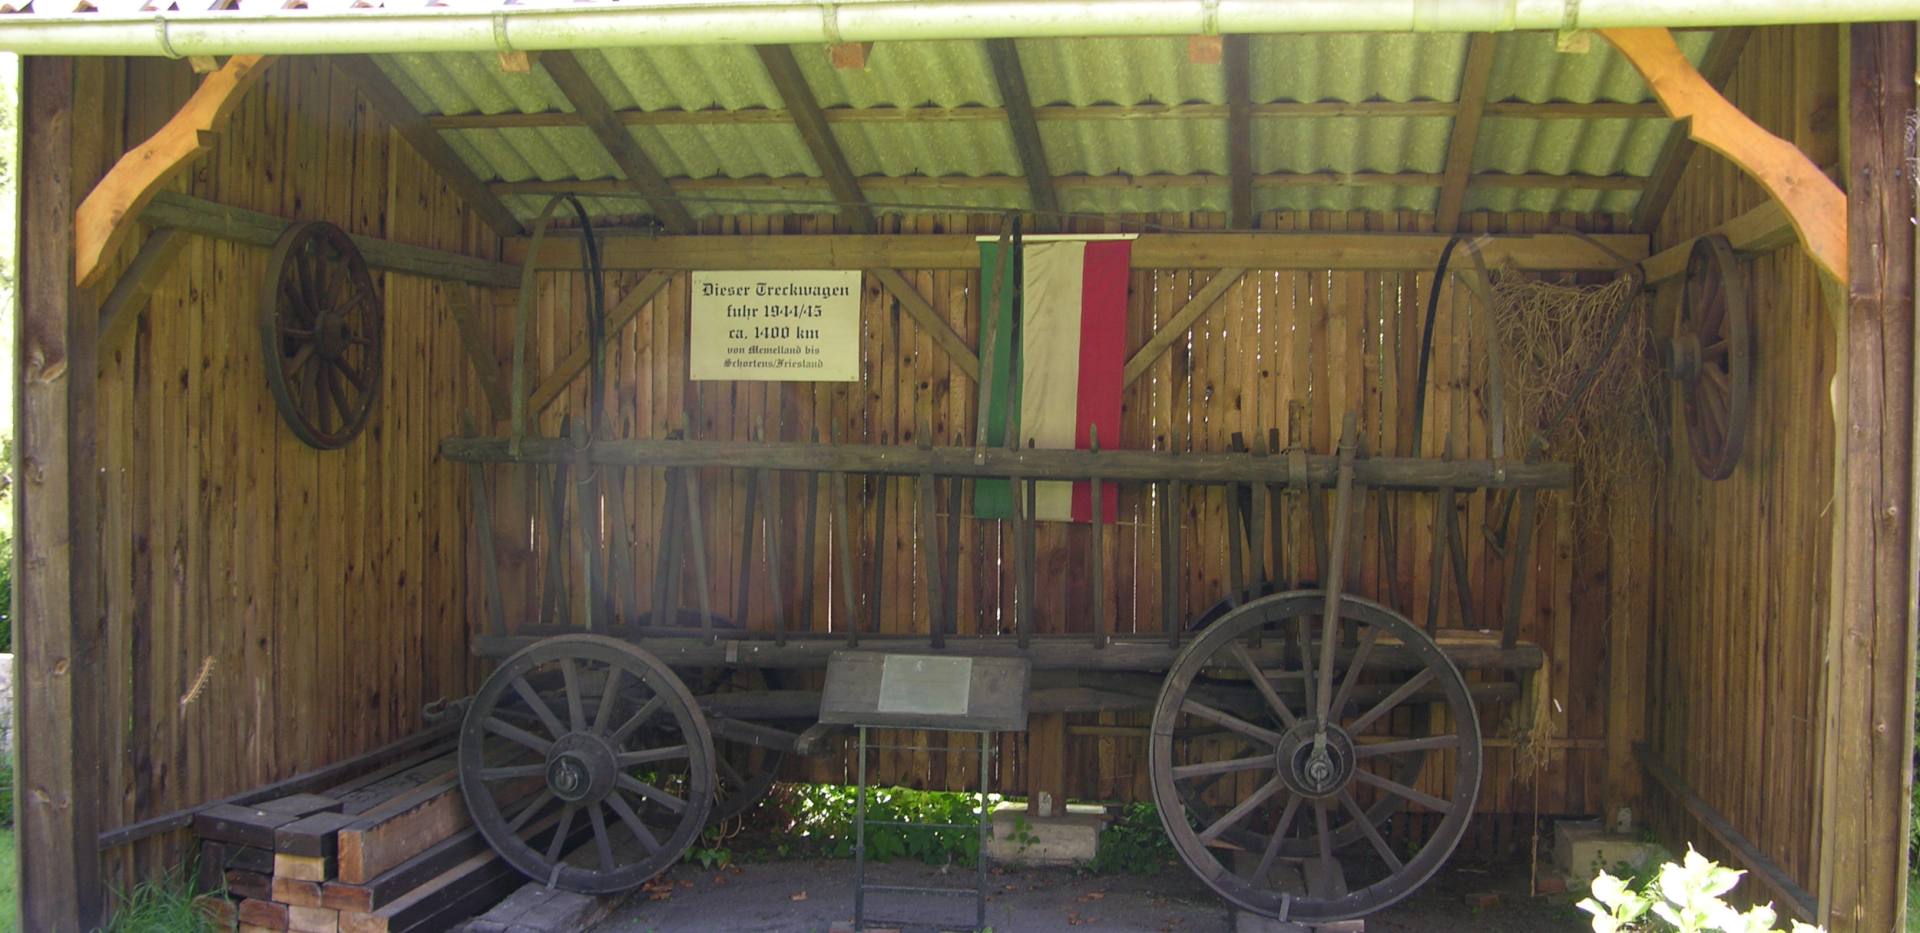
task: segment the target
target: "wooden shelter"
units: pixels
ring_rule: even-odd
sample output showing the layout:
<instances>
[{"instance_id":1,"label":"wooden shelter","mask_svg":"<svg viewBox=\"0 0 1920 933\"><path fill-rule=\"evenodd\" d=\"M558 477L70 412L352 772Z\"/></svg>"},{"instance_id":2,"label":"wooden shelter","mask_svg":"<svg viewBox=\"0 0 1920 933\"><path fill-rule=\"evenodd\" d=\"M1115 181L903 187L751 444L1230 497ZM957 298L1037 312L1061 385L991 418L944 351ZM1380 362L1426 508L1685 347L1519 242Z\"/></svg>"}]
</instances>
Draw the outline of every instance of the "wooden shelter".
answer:
<instances>
[{"instance_id":1,"label":"wooden shelter","mask_svg":"<svg viewBox=\"0 0 1920 933\"><path fill-rule=\"evenodd\" d=\"M534 433L560 439L590 417L585 306L605 289L608 437L952 447L972 444L983 364L981 247L1016 212L1032 231L1135 233L1126 317L1127 383L1118 449L1206 454L1269 437L1330 457L1353 410L1368 450L1505 465L1487 414L1486 339L1468 288L1432 279L1449 234L1483 234L1487 261L1560 281L1602 280L1637 263L1664 334L1697 237L1725 236L1754 309L1753 382L1744 455L1722 481L1696 472L1674 400L1666 470L1613 502L1641 518L1639 537L1612 534L1567 496L1550 496L1511 552L1482 536L1493 498L1459 499L1465 583L1508 599L1433 607L1444 633L1508 630L1539 650L1544 732L1521 754L1503 712L1484 715L1485 774L1464 845L1519 850L1544 816L1642 824L1750 872L1745 895L1841 930L1890 930L1904 914L1914 655L1913 23L1488 32L1236 34L1229 21L1159 36L1058 37L1038 30L893 41L847 20L832 41L433 46L416 54L319 24L415 14L381 9L291 12L278 31L221 33L221 19L259 13L36 8L0 16L0 47L24 52L15 633L20 666L18 803L24 924L38 930L91 929L111 906L107 892L180 862L191 808L400 741L421 728L424 704L473 695L490 667L476 652L555 623L596 572L544 523L559 486L470 462L460 437L498 433L523 410ZM986 636L1007 630L1015 545L1005 522L967 516L937 552L933 502L906 483L859 485L836 519L760 526L755 501L802 502L807 484L734 473L694 491L710 609L752 632L838 632L870 614L878 633ZM1170 514L1150 490L1123 486L1108 528L1042 524L1031 557L1050 578L1098 565L1097 585L1028 588L1039 633L1153 636L1198 617L1251 572L1281 578L1279 547L1245 556L1229 495L1194 493ZM288 429L266 377L261 308L287 227L318 219L339 226L367 260L385 319L376 384L353 393L366 427L323 450ZM689 381L690 272L723 269L862 270L858 383ZM1145 711L1043 713L1000 744L999 789L1060 800L1148 800ZM1428 618L1438 509L1363 510L1344 586L1417 620ZM621 510L598 533L637 578L605 599L619 613L656 605L676 487L653 467L621 474ZM878 780L967 787L970 761L941 751L879 755ZM589 283L577 223L532 237L551 194L580 195L605 273ZM1410 450L1422 318L1430 289L1439 294L1425 437ZM532 308L524 384L514 384L516 305ZM932 553L954 569L940 599L925 590ZM537 22L540 10L501 6L500 23ZM842 779L833 758L789 773ZM792 565L759 578L774 544Z\"/></svg>"}]
</instances>

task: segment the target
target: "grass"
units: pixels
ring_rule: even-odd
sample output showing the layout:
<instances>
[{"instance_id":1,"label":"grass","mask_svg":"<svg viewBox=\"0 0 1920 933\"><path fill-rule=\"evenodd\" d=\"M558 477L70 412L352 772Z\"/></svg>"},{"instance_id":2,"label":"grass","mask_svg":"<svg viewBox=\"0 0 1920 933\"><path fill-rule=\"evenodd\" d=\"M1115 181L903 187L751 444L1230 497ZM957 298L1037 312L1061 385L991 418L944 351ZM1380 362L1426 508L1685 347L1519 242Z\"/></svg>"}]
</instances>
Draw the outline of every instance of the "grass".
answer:
<instances>
[{"instance_id":1,"label":"grass","mask_svg":"<svg viewBox=\"0 0 1920 933\"><path fill-rule=\"evenodd\" d=\"M1907 893L1908 911L1906 923L1906 933L1920 933L1920 911L1916 911L1916 906L1920 906L1920 874L1910 874L1907 883Z\"/></svg>"},{"instance_id":2,"label":"grass","mask_svg":"<svg viewBox=\"0 0 1920 933\"><path fill-rule=\"evenodd\" d=\"M15 837L14 831L10 826L0 830L0 930L10 931L18 929L15 887L17 879Z\"/></svg>"}]
</instances>

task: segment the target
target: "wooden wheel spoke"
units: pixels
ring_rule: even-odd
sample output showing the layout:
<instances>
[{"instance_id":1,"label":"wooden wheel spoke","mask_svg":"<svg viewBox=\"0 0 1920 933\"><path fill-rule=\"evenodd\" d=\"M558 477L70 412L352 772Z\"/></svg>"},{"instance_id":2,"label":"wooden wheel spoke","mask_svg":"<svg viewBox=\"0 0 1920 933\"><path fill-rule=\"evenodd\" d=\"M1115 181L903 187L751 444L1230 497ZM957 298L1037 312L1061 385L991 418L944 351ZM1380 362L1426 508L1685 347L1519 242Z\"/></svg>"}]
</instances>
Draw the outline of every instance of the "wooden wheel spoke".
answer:
<instances>
[{"instance_id":1,"label":"wooden wheel spoke","mask_svg":"<svg viewBox=\"0 0 1920 933\"><path fill-rule=\"evenodd\" d=\"M616 760L621 767L632 767L653 762L688 757L689 749L686 744L651 749L620 753Z\"/></svg>"},{"instance_id":2,"label":"wooden wheel spoke","mask_svg":"<svg viewBox=\"0 0 1920 933\"><path fill-rule=\"evenodd\" d=\"M1380 718L1390 712L1414 693L1434 680L1435 676L1431 668L1421 669L1417 674L1387 696L1360 717L1347 726L1347 732L1358 734Z\"/></svg>"},{"instance_id":3,"label":"wooden wheel spoke","mask_svg":"<svg viewBox=\"0 0 1920 933\"><path fill-rule=\"evenodd\" d=\"M596 710L592 731L597 734L604 736L611 718L611 713L616 704L620 682L625 670L617 665L611 665L609 669L607 682Z\"/></svg>"},{"instance_id":4,"label":"wooden wheel spoke","mask_svg":"<svg viewBox=\"0 0 1920 933\"><path fill-rule=\"evenodd\" d=\"M553 743L534 735L495 717L489 717L484 724L486 731L518 743L544 755L550 751Z\"/></svg>"},{"instance_id":5,"label":"wooden wheel spoke","mask_svg":"<svg viewBox=\"0 0 1920 933\"><path fill-rule=\"evenodd\" d=\"M655 715L664 705L664 697L657 695L645 703L640 709L612 734L606 738L617 749L631 734Z\"/></svg>"},{"instance_id":6,"label":"wooden wheel spoke","mask_svg":"<svg viewBox=\"0 0 1920 933\"><path fill-rule=\"evenodd\" d=\"M1170 769L1175 780L1187 780L1204 776L1275 767L1275 758L1270 754L1244 758L1228 759L1177 766Z\"/></svg>"},{"instance_id":7,"label":"wooden wheel spoke","mask_svg":"<svg viewBox=\"0 0 1920 933\"><path fill-rule=\"evenodd\" d=\"M282 372L290 376L300 372L305 365L314 357L314 347L310 344L305 344L292 356Z\"/></svg>"},{"instance_id":8,"label":"wooden wheel spoke","mask_svg":"<svg viewBox=\"0 0 1920 933\"><path fill-rule=\"evenodd\" d=\"M1266 675L1257 665L1242 645L1236 642L1230 646L1230 651L1246 675L1251 680L1270 708L1287 728L1292 728L1298 720L1277 692Z\"/></svg>"},{"instance_id":9,"label":"wooden wheel spoke","mask_svg":"<svg viewBox=\"0 0 1920 933\"><path fill-rule=\"evenodd\" d=\"M573 658L561 658L560 664L563 677L564 691L571 730L575 732L586 731L586 722L580 689L579 674Z\"/></svg>"},{"instance_id":10,"label":"wooden wheel spoke","mask_svg":"<svg viewBox=\"0 0 1920 933\"><path fill-rule=\"evenodd\" d=\"M1380 775L1361 769L1354 772L1356 780L1404 798L1437 813L1447 813L1454 807L1450 802L1402 784Z\"/></svg>"},{"instance_id":11,"label":"wooden wheel spoke","mask_svg":"<svg viewBox=\"0 0 1920 933\"><path fill-rule=\"evenodd\" d=\"M1457 749L1461 744L1461 738L1454 734L1440 735L1372 743L1356 743L1354 752L1356 760L1426 751Z\"/></svg>"},{"instance_id":12,"label":"wooden wheel spoke","mask_svg":"<svg viewBox=\"0 0 1920 933\"><path fill-rule=\"evenodd\" d=\"M538 777L545 776L545 764L526 765L480 769L479 773L481 780L490 782L520 778Z\"/></svg>"},{"instance_id":13,"label":"wooden wheel spoke","mask_svg":"<svg viewBox=\"0 0 1920 933\"><path fill-rule=\"evenodd\" d=\"M1347 671L1336 692L1330 707L1329 717L1337 718L1356 684L1379 634L1379 628L1368 626L1363 634Z\"/></svg>"},{"instance_id":14,"label":"wooden wheel spoke","mask_svg":"<svg viewBox=\"0 0 1920 933\"><path fill-rule=\"evenodd\" d=\"M1315 817L1318 858L1322 867L1323 877L1335 877L1334 869L1335 865L1332 853L1333 849L1333 834L1331 830L1327 806L1324 801L1317 800L1312 803Z\"/></svg>"},{"instance_id":15,"label":"wooden wheel spoke","mask_svg":"<svg viewBox=\"0 0 1920 933\"><path fill-rule=\"evenodd\" d=\"M615 860L603 812L598 802L587 809L593 833L602 872L612 872L615 868Z\"/></svg>"},{"instance_id":16,"label":"wooden wheel spoke","mask_svg":"<svg viewBox=\"0 0 1920 933\"><path fill-rule=\"evenodd\" d=\"M546 861L558 870L561 856L564 852L571 825L578 808L574 805L568 804L563 809L545 854Z\"/></svg>"},{"instance_id":17,"label":"wooden wheel spoke","mask_svg":"<svg viewBox=\"0 0 1920 933\"><path fill-rule=\"evenodd\" d=\"M616 793L611 793L605 798L605 802L616 814L650 856L657 854L661 848L659 840L644 824L630 805Z\"/></svg>"},{"instance_id":18,"label":"wooden wheel spoke","mask_svg":"<svg viewBox=\"0 0 1920 933\"><path fill-rule=\"evenodd\" d=\"M1222 833L1231 828L1267 802L1272 796L1285 788L1284 781L1277 775L1257 789L1245 799L1200 832L1197 837L1204 844L1209 844L1216 840Z\"/></svg>"},{"instance_id":19,"label":"wooden wheel spoke","mask_svg":"<svg viewBox=\"0 0 1920 933\"><path fill-rule=\"evenodd\" d=\"M555 740L561 737L568 732L548 705L523 677L515 677L510 681L509 685L525 704L529 706Z\"/></svg>"},{"instance_id":20,"label":"wooden wheel spoke","mask_svg":"<svg viewBox=\"0 0 1920 933\"><path fill-rule=\"evenodd\" d=\"M1361 809L1349 790L1343 788L1340 793L1340 803L1355 824L1359 826L1377 853L1393 872L1399 872L1404 864L1392 850L1373 823Z\"/></svg>"},{"instance_id":21,"label":"wooden wheel spoke","mask_svg":"<svg viewBox=\"0 0 1920 933\"><path fill-rule=\"evenodd\" d=\"M557 799L556 795L550 790L543 789L508 825L509 833L516 834L536 816L548 804Z\"/></svg>"},{"instance_id":22,"label":"wooden wheel spoke","mask_svg":"<svg viewBox=\"0 0 1920 933\"><path fill-rule=\"evenodd\" d=\"M648 801L661 806L674 813L680 813L685 810L686 801L626 774L621 774L616 777L616 787L633 793Z\"/></svg>"},{"instance_id":23,"label":"wooden wheel spoke","mask_svg":"<svg viewBox=\"0 0 1920 933\"><path fill-rule=\"evenodd\" d=\"M1261 880L1267 878L1301 804L1303 799L1296 795L1291 795L1276 822L1268 842L1263 851L1254 876L1255 883L1260 884Z\"/></svg>"},{"instance_id":24,"label":"wooden wheel spoke","mask_svg":"<svg viewBox=\"0 0 1920 933\"><path fill-rule=\"evenodd\" d=\"M1206 705L1188 698L1182 705L1181 710L1190 715L1213 722L1218 725L1270 746L1276 746L1281 738L1279 734L1246 721L1226 712Z\"/></svg>"},{"instance_id":25,"label":"wooden wheel spoke","mask_svg":"<svg viewBox=\"0 0 1920 933\"><path fill-rule=\"evenodd\" d=\"M330 365L324 368L323 380L326 385L328 392L343 420L350 418L354 408L341 385L338 376L338 367Z\"/></svg>"},{"instance_id":26,"label":"wooden wheel spoke","mask_svg":"<svg viewBox=\"0 0 1920 933\"><path fill-rule=\"evenodd\" d=\"M729 781L732 787L738 788L743 787L749 783L743 774L723 755L715 755L716 763L723 776Z\"/></svg>"},{"instance_id":27,"label":"wooden wheel spoke","mask_svg":"<svg viewBox=\"0 0 1920 933\"><path fill-rule=\"evenodd\" d=\"M349 365L343 360L336 360L334 369L351 383L357 392L364 395L368 389L365 376Z\"/></svg>"}]
</instances>

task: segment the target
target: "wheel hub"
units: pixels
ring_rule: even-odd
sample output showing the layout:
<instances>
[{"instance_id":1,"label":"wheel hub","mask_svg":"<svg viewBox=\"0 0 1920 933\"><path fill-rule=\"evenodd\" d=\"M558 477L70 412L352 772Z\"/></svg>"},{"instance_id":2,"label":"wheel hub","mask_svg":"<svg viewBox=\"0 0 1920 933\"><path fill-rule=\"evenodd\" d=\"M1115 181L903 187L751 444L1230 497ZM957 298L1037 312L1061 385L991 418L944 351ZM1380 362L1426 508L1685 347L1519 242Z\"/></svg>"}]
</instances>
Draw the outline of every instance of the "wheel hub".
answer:
<instances>
[{"instance_id":1,"label":"wheel hub","mask_svg":"<svg viewBox=\"0 0 1920 933\"><path fill-rule=\"evenodd\" d=\"M569 804L592 803L604 798L613 787L618 771L614 750L601 737L588 733L572 733L555 742L547 757L545 775L546 784L556 797Z\"/></svg>"},{"instance_id":2,"label":"wheel hub","mask_svg":"<svg viewBox=\"0 0 1920 933\"><path fill-rule=\"evenodd\" d=\"M1701 344L1697 336L1689 333L1674 337L1670 344L1669 374L1671 378L1684 383L1692 383L1698 379L1702 351Z\"/></svg>"},{"instance_id":3,"label":"wheel hub","mask_svg":"<svg viewBox=\"0 0 1920 933\"><path fill-rule=\"evenodd\" d=\"M344 354L349 342L347 332L345 316L332 310L321 312L316 331L315 349L323 358L335 359Z\"/></svg>"},{"instance_id":4,"label":"wheel hub","mask_svg":"<svg viewBox=\"0 0 1920 933\"><path fill-rule=\"evenodd\" d=\"M1335 795L1350 782L1356 768L1353 741L1338 725L1328 725L1323 733L1317 720L1306 719L1300 721L1284 735L1276 750L1276 770L1291 791L1307 798L1322 799Z\"/></svg>"}]
</instances>

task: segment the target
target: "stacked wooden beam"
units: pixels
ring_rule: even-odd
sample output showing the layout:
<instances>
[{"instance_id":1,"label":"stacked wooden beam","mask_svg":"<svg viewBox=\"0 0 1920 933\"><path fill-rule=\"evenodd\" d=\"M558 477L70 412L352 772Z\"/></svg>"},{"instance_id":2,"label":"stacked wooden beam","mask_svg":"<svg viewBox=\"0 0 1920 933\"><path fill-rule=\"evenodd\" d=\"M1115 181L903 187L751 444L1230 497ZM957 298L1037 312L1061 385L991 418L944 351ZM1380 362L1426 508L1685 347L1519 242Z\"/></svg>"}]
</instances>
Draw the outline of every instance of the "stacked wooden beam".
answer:
<instances>
[{"instance_id":1,"label":"stacked wooden beam","mask_svg":"<svg viewBox=\"0 0 1920 933\"><path fill-rule=\"evenodd\" d=\"M226 894L204 898L205 911L221 929L305 933L394 933L443 930L482 911L514 891L526 879L495 855L471 823L460 791L455 754L439 748L319 793L293 795L248 806L216 805L196 815L193 828L201 847L201 887Z\"/></svg>"}]
</instances>

